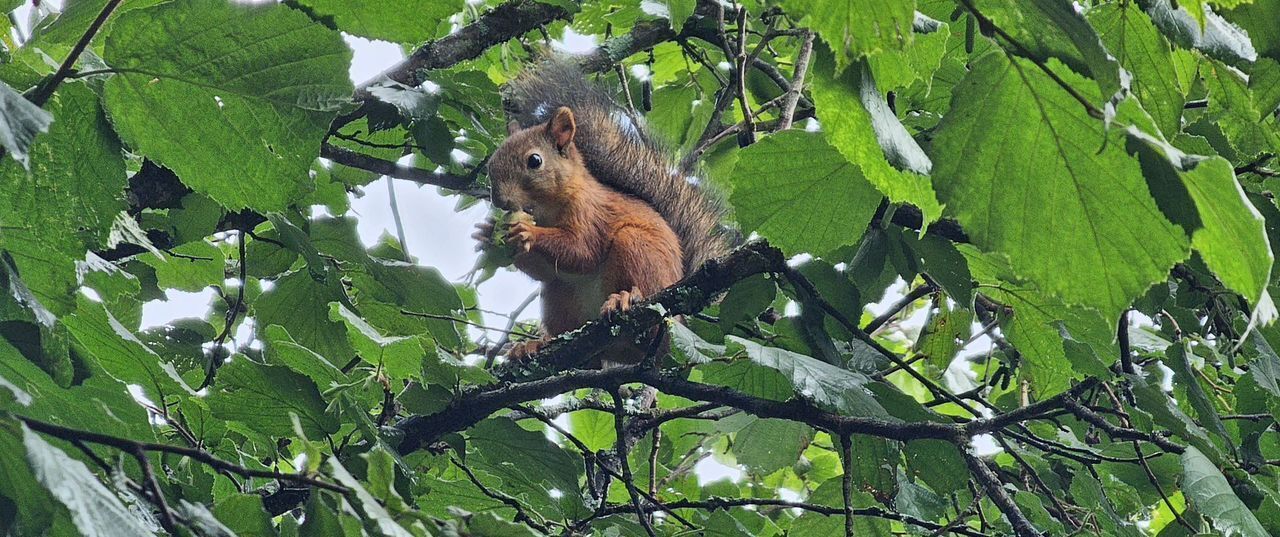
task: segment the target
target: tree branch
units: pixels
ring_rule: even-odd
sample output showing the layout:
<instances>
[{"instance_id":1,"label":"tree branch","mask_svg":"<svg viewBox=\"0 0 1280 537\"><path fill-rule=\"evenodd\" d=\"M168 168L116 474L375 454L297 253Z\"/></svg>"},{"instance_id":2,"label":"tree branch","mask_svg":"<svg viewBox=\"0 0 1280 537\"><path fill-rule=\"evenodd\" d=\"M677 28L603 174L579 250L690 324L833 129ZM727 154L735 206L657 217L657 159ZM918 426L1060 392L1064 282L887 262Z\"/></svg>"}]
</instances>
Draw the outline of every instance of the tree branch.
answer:
<instances>
[{"instance_id":1,"label":"tree branch","mask_svg":"<svg viewBox=\"0 0 1280 537\"><path fill-rule=\"evenodd\" d=\"M1006 517L1017 535L1021 537L1038 537L1042 535L1026 517L1008 494L996 473L988 466L986 462L967 452L963 455L971 473L983 488L987 495Z\"/></svg>"},{"instance_id":2,"label":"tree branch","mask_svg":"<svg viewBox=\"0 0 1280 537\"><path fill-rule=\"evenodd\" d=\"M672 509L701 509L711 511L749 506L764 507L774 507L786 509L798 509L830 516L845 516L845 508L812 503L765 498L730 498L712 497L700 500L683 500L667 502L666 507ZM988 537L987 534L961 526L950 527L904 514L879 508L855 508L850 511L855 516L865 516L897 521L928 530L939 531L972 537ZM631 505L617 505L604 508L597 516L606 516L632 510ZM647 510L654 511L656 507L648 506Z\"/></svg>"},{"instance_id":3,"label":"tree branch","mask_svg":"<svg viewBox=\"0 0 1280 537\"><path fill-rule=\"evenodd\" d=\"M436 186L476 195L488 196L488 192L482 189L476 190L474 181L471 177L442 173L435 173L424 169L407 166L391 161L378 158L330 144L322 145L320 156L342 165L424 185Z\"/></svg>"}]
</instances>

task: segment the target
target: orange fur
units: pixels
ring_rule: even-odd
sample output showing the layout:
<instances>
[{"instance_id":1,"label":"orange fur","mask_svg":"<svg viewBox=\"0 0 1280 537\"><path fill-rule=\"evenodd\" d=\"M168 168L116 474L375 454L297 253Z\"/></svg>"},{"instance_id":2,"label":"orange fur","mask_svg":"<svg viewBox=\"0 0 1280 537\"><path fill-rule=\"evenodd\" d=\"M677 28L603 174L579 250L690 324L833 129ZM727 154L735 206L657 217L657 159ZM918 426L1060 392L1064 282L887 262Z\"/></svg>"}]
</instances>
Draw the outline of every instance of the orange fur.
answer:
<instances>
[{"instance_id":1,"label":"orange fur","mask_svg":"<svg viewBox=\"0 0 1280 537\"><path fill-rule=\"evenodd\" d=\"M574 142L574 119L570 109L561 107L547 123L515 131L489 161L495 203L505 208L525 210L534 217L534 223L514 223L507 236L516 249L515 267L542 283L543 331L550 337L576 328L587 321L622 309L678 281L684 274L682 243L665 219L650 205L613 189L597 180L584 164ZM644 354L637 349L610 349L612 361L635 362ZM530 352L529 345L511 355ZM537 156L538 167L531 167L533 155Z\"/></svg>"}]
</instances>

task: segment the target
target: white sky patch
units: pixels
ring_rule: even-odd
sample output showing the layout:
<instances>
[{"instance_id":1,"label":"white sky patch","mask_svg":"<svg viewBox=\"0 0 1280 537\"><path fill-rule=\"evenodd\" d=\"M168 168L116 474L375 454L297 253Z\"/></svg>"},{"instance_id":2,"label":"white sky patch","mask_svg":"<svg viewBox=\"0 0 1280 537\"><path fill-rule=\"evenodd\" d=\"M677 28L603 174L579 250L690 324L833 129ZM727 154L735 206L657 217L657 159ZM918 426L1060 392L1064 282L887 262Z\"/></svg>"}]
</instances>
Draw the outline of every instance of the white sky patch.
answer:
<instances>
[{"instance_id":1,"label":"white sky patch","mask_svg":"<svg viewBox=\"0 0 1280 537\"><path fill-rule=\"evenodd\" d=\"M471 162L473 158L470 154L460 149L456 148L451 150L450 155L451 160L456 163L461 165L465 165Z\"/></svg>"},{"instance_id":2,"label":"white sky patch","mask_svg":"<svg viewBox=\"0 0 1280 537\"><path fill-rule=\"evenodd\" d=\"M694 471L697 476L701 486L705 486L709 483L723 479L726 479L732 482L741 482L745 474L740 468L727 465L713 459L713 457L708 457L695 464Z\"/></svg>"},{"instance_id":3,"label":"white sky patch","mask_svg":"<svg viewBox=\"0 0 1280 537\"><path fill-rule=\"evenodd\" d=\"M187 292L169 289L165 291L166 299L150 301L143 304L141 322L141 328L145 329L165 325L178 318L200 317L204 316L216 293L211 287L198 292Z\"/></svg>"},{"instance_id":4,"label":"white sky patch","mask_svg":"<svg viewBox=\"0 0 1280 537\"><path fill-rule=\"evenodd\" d=\"M344 40L353 51L353 58L349 70L349 75L353 82L358 84L376 77L387 69L404 59L404 54L400 47L396 44L383 41L371 40L359 37L343 34Z\"/></svg>"},{"instance_id":5,"label":"white sky patch","mask_svg":"<svg viewBox=\"0 0 1280 537\"><path fill-rule=\"evenodd\" d=\"M588 54L596 50L598 46L598 39L593 35L584 35L575 31L570 27L566 27L562 36L560 39L552 41L552 47L557 51L570 54L581 55Z\"/></svg>"},{"instance_id":6,"label":"white sky patch","mask_svg":"<svg viewBox=\"0 0 1280 537\"><path fill-rule=\"evenodd\" d=\"M79 288L80 293L90 300L94 302L101 303L102 299L99 293L95 289L85 286Z\"/></svg>"},{"instance_id":7,"label":"white sky patch","mask_svg":"<svg viewBox=\"0 0 1280 537\"><path fill-rule=\"evenodd\" d=\"M631 76L642 82L651 79L652 73L648 66L644 64L638 64L630 67L629 69Z\"/></svg>"},{"instance_id":8,"label":"white sky patch","mask_svg":"<svg viewBox=\"0 0 1280 537\"><path fill-rule=\"evenodd\" d=\"M646 14L651 16L670 19L670 11L667 5L653 0L642 0L640 4L640 9Z\"/></svg>"},{"instance_id":9,"label":"white sky patch","mask_svg":"<svg viewBox=\"0 0 1280 537\"><path fill-rule=\"evenodd\" d=\"M813 255L806 253L802 253L796 255L789 259L787 261L788 266L796 267L805 263L813 259Z\"/></svg>"},{"instance_id":10,"label":"white sky patch","mask_svg":"<svg viewBox=\"0 0 1280 537\"><path fill-rule=\"evenodd\" d=\"M997 443L992 435L988 434L983 434L972 437L970 446L973 455L980 457L988 457L1002 452L1003 450Z\"/></svg>"}]
</instances>

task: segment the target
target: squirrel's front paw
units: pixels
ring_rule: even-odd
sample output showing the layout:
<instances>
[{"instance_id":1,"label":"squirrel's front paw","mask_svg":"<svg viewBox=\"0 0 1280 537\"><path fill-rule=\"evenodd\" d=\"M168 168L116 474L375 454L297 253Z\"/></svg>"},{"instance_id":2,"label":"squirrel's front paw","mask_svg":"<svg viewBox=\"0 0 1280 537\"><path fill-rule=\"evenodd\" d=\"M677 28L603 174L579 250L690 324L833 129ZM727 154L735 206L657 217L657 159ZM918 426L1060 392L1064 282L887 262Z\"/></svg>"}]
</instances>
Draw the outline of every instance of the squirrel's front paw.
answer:
<instances>
[{"instance_id":1,"label":"squirrel's front paw","mask_svg":"<svg viewBox=\"0 0 1280 537\"><path fill-rule=\"evenodd\" d=\"M631 291L625 290L609 295L601 309L601 317L608 319L611 318L618 313L628 311L634 303L638 303L643 299L638 287L632 287Z\"/></svg>"},{"instance_id":2,"label":"squirrel's front paw","mask_svg":"<svg viewBox=\"0 0 1280 537\"><path fill-rule=\"evenodd\" d=\"M518 222L511 225L506 237L507 242L512 246L517 254L530 252L535 244L538 229L534 226L525 222Z\"/></svg>"},{"instance_id":3,"label":"squirrel's front paw","mask_svg":"<svg viewBox=\"0 0 1280 537\"><path fill-rule=\"evenodd\" d=\"M507 359L516 361L522 360L539 351L547 343L547 339L541 338L542 339L527 340L512 344L507 351Z\"/></svg>"}]
</instances>

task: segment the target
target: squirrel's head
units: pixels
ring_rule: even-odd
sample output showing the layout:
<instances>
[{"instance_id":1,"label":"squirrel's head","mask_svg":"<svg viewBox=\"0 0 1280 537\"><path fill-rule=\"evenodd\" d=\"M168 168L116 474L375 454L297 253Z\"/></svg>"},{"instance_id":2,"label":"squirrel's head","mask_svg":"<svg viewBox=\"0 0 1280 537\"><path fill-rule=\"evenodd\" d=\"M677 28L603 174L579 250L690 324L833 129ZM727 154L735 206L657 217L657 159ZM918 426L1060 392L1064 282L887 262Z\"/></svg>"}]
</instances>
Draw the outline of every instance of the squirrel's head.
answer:
<instances>
[{"instance_id":1,"label":"squirrel's head","mask_svg":"<svg viewBox=\"0 0 1280 537\"><path fill-rule=\"evenodd\" d=\"M574 180L580 180L586 169L573 143L576 126L573 112L567 107L558 107L547 122L522 129L514 120L508 126L509 136L489 160L489 175L492 186L492 202L505 210L524 210L539 220L552 219L555 211L561 207L574 190Z\"/></svg>"}]
</instances>

